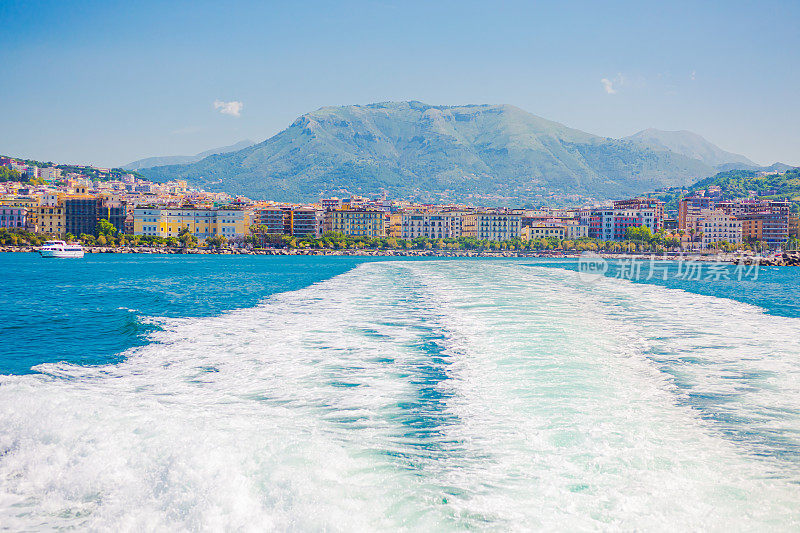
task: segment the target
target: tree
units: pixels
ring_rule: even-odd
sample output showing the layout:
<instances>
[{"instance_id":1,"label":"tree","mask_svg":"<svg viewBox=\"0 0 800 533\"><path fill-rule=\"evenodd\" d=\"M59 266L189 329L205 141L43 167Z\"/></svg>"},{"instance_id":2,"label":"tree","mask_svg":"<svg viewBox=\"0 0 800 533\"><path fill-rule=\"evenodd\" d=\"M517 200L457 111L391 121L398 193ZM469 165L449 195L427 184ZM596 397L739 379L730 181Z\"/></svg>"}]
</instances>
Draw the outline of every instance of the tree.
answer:
<instances>
[{"instance_id":1,"label":"tree","mask_svg":"<svg viewBox=\"0 0 800 533\"><path fill-rule=\"evenodd\" d=\"M193 234L189 230L188 226L179 229L178 235L178 239L183 247L188 248L194 248L197 244L197 240Z\"/></svg>"},{"instance_id":2,"label":"tree","mask_svg":"<svg viewBox=\"0 0 800 533\"><path fill-rule=\"evenodd\" d=\"M222 235L216 235L218 236L211 237L205 240L206 246L214 247L219 249L227 244L227 238Z\"/></svg>"},{"instance_id":3,"label":"tree","mask_svg":"<svg viewBox=\"0 0 800 533\"><path fill-rule=\"evenodd\" d=\"M117 229L109 220L105 219L101 219L98 223L96 229L98 236L113 236L117 234Z\"/></svg>"}]
</instances>

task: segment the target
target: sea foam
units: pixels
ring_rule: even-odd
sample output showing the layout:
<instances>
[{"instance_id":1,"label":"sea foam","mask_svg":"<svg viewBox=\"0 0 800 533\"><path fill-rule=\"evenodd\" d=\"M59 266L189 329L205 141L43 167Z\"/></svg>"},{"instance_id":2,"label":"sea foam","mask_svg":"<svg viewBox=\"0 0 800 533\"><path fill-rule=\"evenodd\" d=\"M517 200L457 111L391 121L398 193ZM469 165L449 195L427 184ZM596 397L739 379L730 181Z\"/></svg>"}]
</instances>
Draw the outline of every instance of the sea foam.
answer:
<instances>
[{"instance_id":1,"label":"sea foam","mask_svg":"<svg viewBox=\"0 0 800 533\"><path fill-rule=\"evenodd\" d=\"M120 364L91 367L62 364L41 365L38 375L0 377L0 524L11 529L78 528L136 530L312 530L607 529L792 529L800 523L797 445L800 425L798 345L799 319L769 317L747 304L611 279L583 284L573 272L500 261L373 262L304 289L272 296L259 306L208 318L163 319L148 345L131 350Z\"/></svg>"}]
</instances>

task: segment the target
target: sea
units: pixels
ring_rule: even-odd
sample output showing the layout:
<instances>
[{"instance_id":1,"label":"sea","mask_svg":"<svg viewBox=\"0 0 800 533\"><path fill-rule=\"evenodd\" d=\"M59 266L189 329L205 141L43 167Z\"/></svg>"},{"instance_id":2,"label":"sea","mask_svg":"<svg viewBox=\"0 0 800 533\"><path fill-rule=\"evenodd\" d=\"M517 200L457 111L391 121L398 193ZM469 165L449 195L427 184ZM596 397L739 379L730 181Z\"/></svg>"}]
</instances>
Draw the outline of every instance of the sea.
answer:
<instances>
[{"instance_id":1,"label":"sea","mask_svg":"<svg viewBox=\"0 0 800 533\"><path fill-rule=\"evenodd\" d=\"M43 259L34 254L1 254L0 385L0 530L189 531L521 531L542 530L711 531L800 531L800 269L773 267L737 270L731 265L704 263L701 270L679 261L633 264L613 260L588 273L578 259L402 259L329 256L226 256L92 254L78 260Z\"/></svg>"}]
</instances>

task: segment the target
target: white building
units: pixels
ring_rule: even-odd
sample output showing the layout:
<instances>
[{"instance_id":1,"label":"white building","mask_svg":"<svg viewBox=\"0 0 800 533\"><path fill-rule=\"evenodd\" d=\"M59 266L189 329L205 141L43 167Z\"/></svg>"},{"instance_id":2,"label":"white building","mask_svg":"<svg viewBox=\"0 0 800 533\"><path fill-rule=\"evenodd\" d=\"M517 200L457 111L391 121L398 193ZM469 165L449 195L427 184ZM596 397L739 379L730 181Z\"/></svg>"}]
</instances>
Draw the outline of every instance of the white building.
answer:
<instances>
[{"instance_id":1,"label":"white building","mask_svg":"<svg viewBox=\"0 0 800 533\"><path fill-rule=\"evenodd\" d=\"M403 213L401 216L401 238L406 239L412 239L420 237L426 237L432 239L457 238L462 235L462 215L459 213Z\"/></svg>"},{"instance_id":2,"label":"white building","mask_svg":"<svg viewBox=\"0 0 800 533\"><path fill-rule=\"evenodd\" d=\"M722 210L713 209L703 209L700 215L696 220L697 229L702 233L702 247L706 248L711 244L716 242L725 241L734 244L740 244L742 241L742 222L733 216L725 214Z\"/></svg>"},{"instance_id":3,"label":"white building","mask_svg":"<svg viewBox=\"0 0 800 533\"><path fill-rule=\"evenodd\" d=\"M41 178L47 181L55 180L60 179L61 175L61 170L57 168L53 167L46 167L41 169L40 169L39 173Z\"/></svg>"},{"instance_id":4,"label":"white building","mask_svg":"<svg viewBox=\"0 0 800 533\"><path fill-rule=\"evenodd\" d=\"M464 215L462 223L462 235L473 237L480 240L499 241L509 240L521 236L521 214L513 213L493 212L485 212L483 213L472 213Z\"/></svg>"}]
</instances>

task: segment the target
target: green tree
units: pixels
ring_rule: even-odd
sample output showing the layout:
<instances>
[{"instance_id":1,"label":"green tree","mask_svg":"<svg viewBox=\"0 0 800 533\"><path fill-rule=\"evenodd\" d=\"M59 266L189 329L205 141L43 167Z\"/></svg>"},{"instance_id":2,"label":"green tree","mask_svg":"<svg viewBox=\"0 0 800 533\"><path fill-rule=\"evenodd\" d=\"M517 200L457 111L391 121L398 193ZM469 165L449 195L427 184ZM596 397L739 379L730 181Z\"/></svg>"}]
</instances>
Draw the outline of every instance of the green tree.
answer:
<instances>
[{"instance_id":1,"label":"green tree","mask_svg":"<svg viewBox=\"0 0 800 533\"><path fill-rule=\"evenodd\" d=\"M113 236L117 234L117 229L109 220L105 219L101 219L98 223L96 229L98 236Z\"/></svg>"}]
</instances>

